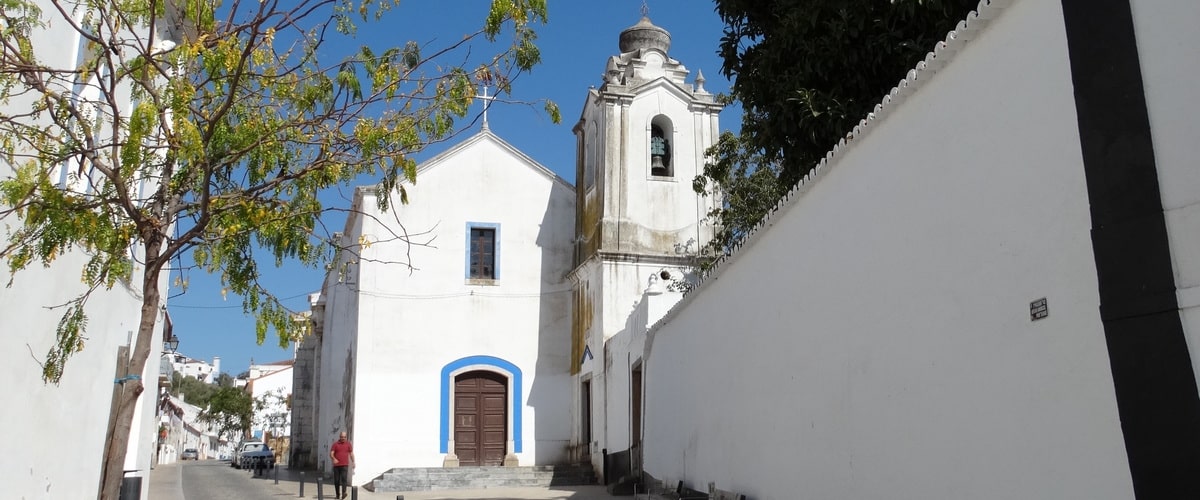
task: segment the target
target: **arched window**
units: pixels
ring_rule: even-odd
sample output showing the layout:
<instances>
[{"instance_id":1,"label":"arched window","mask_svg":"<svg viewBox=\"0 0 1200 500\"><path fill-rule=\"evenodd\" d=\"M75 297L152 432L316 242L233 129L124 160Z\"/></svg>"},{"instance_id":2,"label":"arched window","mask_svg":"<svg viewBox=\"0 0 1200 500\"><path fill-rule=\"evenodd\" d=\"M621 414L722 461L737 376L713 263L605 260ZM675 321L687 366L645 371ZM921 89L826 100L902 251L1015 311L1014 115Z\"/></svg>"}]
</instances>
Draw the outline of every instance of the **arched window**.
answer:
<instances>
[{"instance_id":1,"label":"arched window","mask_svg":"<svg viewBox=\"0 0 1200 500\"><path fill-rule=\"evenodd\" d=\"M671 142L672 130L671 123L666 117L659 115L654 118L651 123L649 142L650 172L652 176L667 177L673 176L672 157L672 146Z\"/></svg>"}]
</instances>

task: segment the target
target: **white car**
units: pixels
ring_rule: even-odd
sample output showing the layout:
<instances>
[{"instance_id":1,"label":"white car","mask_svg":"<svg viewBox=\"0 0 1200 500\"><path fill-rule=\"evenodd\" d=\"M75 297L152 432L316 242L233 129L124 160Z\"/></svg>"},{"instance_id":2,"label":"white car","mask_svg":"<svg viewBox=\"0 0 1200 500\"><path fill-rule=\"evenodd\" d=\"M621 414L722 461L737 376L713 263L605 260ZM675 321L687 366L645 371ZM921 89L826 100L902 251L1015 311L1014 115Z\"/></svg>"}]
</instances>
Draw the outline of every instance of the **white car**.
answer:
<instances>
[{"instance_id":1,"label":"white car","mask_svg":"<svg viewBox=\"0 0 1200 500\"><path fill-rule=\"evenodd\" d=\"M248 443L242 447L239 459L239 467L243 469L260 469L258 468L270 469L274 467L275 458L272 450L264 443Z\"/></svg>"},{"instance_id":2,"label":"white car","mask_svg":"<svg viewBox=\"0 0 1200 500\"><path fill-rule=\"evenodd\" d=\"M242 456L243 453L261 450L266 445L260 441L248 441L240 444L236 447L231 461L231 465L236 468L242 468L243 457Z\"/></svg>"}]
</instances>

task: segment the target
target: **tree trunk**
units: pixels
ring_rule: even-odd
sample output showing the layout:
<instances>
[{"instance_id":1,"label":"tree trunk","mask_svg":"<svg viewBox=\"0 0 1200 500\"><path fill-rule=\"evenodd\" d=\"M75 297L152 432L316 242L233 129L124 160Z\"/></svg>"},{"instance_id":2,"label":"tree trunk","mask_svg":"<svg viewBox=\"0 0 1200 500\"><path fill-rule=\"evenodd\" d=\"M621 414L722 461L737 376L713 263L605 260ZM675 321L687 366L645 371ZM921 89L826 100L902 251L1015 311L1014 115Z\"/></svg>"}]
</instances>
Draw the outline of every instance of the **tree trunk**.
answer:
<instances>
[{"instance_id":1,"label":"tree trunk","mask_svg":"<svg viewBox=\"0 0 1200 500\"><path fill-rule=\"evenodd\" d=\"M160 303L159 277L165 262L160 254L162 239L156 230L151 237L147 238L144 246L146 253L142 285L143 298L138 332L129 362L129 373L140 377L125 381L121 384L116 411L109 416L109 438L105 444L105 450L98 500L115 500L119 498L129 440L137 402L145 389L145 384L140 378L144 372L146 363L151 351Z\"/></svg>"}]
</instances>

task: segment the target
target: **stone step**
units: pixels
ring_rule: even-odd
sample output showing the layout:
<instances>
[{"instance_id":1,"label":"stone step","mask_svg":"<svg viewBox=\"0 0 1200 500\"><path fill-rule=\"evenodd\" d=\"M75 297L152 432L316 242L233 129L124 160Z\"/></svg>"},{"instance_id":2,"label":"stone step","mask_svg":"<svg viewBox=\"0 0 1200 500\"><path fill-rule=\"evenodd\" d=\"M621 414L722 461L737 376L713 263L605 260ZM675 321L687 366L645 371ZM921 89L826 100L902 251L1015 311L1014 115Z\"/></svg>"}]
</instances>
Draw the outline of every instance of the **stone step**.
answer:
<instances>
[{"instance_id":1,"label":"stone step","mask_svg":"<svg viewBox=\"0 0 1200 500\"><path fill-rule=\"evenodd\" d=\"M588 466L530 466L528 467L467 467L445 468L402 468L389 470L371 483L375 491L420 491L506 487L538 487L595 484L594 472Z\"/></svg>"}]
</instances>

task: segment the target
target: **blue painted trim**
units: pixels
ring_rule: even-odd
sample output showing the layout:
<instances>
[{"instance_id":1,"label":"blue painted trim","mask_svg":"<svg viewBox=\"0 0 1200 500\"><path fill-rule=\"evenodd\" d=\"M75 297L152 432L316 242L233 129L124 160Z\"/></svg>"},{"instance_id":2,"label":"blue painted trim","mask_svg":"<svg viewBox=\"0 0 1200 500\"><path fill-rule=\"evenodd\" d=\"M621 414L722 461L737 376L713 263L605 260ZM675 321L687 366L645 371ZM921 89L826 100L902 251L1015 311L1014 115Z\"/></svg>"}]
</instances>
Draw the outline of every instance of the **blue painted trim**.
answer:
<instances>
[{"instance_id":1,"label":"blue painted trim","mask_svg":"<svg viewBox=\"0 0 1200 500\"><path fill-rule=\"evenodd\" d=\"M448 364L441 370L440 385L441 390L440 405L440 431L439 445L440 453L448 453L448 445L450 432L449 425L450 417L449 413L450 391L453 381L450 375L458 370L469 366L482 365L495 367L507 372L511 375L510 384L512 394L510 415L513 423L513 431L514 453L522 453L522 408L523 404L522 389L522 377L521 370L515 365L503 359L490 356L479 355L461 358Z\"/></svg>"},{"instance_id":2,"label":"blue painted trim","mask_svg":"<svg viewBox=\"0 0 1200 500\"><path fill-rule=\"evenodd\" d=\"M471 230L475 228L488 229L494 229L494 248L493 279L500 280L501 256L501 232L499 223L489 223L466 221L464 261L464 278L471 279L470 273L471 269L470 261L471 247Z\"/></svg>"}]
</instances>

